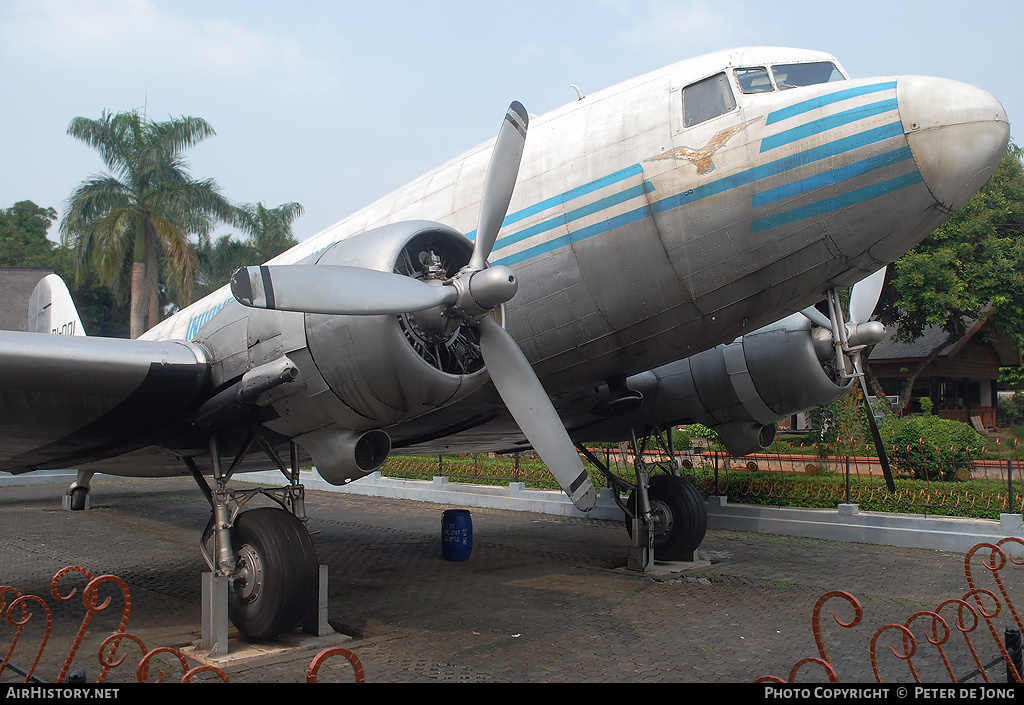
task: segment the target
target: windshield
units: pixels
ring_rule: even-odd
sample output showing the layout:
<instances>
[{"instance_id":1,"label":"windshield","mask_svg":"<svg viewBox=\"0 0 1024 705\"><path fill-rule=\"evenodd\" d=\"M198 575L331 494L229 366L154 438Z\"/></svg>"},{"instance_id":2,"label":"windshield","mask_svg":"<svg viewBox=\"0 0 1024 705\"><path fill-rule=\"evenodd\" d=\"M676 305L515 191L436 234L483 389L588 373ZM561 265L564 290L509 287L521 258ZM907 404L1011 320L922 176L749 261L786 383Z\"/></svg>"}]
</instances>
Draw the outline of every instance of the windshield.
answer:
<instances>
[{"instance_id":1,"label":"windshield","mask_svg":"<svg viewBox=\"0 0 1024 705\"><path fill-rule=\"evenodd\" d=\"M844 80L844 77L831 62L817 62L813 63L788 64L772 66L774 78L779 89L785 89Z\"/></svg>"},{"instance_id":2,"label":"windshield","mask_svg":"<svg viewBox=\"0 0 1024 705\"><path fill-rule=\"evenodd\" d=\"M765 67L752 67L748 68L738 68L733 71L743 93L747 94L773 91L774 89Z\"/></svg>"}]
</instances>

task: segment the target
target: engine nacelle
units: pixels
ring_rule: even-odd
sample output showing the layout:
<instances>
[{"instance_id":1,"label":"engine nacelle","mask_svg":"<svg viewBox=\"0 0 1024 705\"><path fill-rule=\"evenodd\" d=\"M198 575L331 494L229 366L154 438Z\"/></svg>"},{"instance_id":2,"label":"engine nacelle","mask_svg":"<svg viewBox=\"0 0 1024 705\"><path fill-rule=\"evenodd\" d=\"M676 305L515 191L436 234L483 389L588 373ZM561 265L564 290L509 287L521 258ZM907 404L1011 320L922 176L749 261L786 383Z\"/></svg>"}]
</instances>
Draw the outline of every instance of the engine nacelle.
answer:
<instances>
[{"instance_id":1,"label":"engine nacelle","mask_svg":"<svg viewBox=\"0 0 1024 705\"><path fill-rule=\"evenodd\" d=\"M595 427L594 431L614 434L632 426L700 423L716 430L732 455L739 456L769 447L775 437L775 423L794 414L829 404L846 392L852 383L836 374L829 334L799 313L746 335L735 341L626 379L626 389L643 394L643 405L638 411Z\"/></svg>"},{"instance_id":2,"label":"engine nacelle","mask_svg":"<svg viewBox=\"0 0 1024 705\"><path fill-rule=\"evenodd\" d=\"M794 414L832 403L849 389L851 382L840 378L835 372L828 341L820 336L821 331L801 314L796 314L726 344L652 371L657 380L657 406L668 405L685 414L685 420L701 423L717 430L730 453L740 456L765 448L775 439L775 422Z\"/></svg>"},{"instance_id":3,"label":"engine nacelle","mask_svg":"<svg viewBox=\"0 0 1024 705\"><path fill-rule=\"evenodd\" d=\"M305 315L306 343L318 371L336 396L361 419L379 426L388 426L458 400L487 381L475 330L455 319L446 326L425 326L427 317L413 313L399 315L353 316ZM394 272L437 283L454 274L469 261L473 246L463 235L440 224L428 222L402 222L368 231L333 245L318 256L316 264L353 266Z\"/></svg>"},{"instance_id":4,"label":"engine nacelle","mask_svg":"<svg viewBox=\"0 0 1024 705\"><path fill-rule=\"evenodd\" d=\"M704 411L703 417L713 425L752 421L764 425L772 424L795 413L822 406L836 400L849 388L850 382L836 375L828 339L815 335L826 332L816 327L803 315L795 314L776 323L746 335L731 343L703 352L688 359L694 394ZM690 386L684 383L681 391Z\"/></svg>"}]
</instances>

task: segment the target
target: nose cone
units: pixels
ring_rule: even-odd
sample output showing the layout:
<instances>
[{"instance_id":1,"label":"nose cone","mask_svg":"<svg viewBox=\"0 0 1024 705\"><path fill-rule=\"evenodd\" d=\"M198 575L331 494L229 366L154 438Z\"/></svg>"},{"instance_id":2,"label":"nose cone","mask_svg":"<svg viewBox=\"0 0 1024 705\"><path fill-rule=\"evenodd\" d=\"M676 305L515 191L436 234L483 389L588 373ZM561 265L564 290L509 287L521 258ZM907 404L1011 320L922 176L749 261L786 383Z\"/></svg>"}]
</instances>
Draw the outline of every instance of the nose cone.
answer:
<instances>
[{"instance_id":1,"label":"nose cone","mask_svg":"<svg viewBox=\"0 0 1024 705\"><path fill-rule=\"evenodd\" d=\"M918 168L931 192L938 202L951 213L962 207L985 183L1005 154L1009 138L1009 123L1003 106L989 93L964 83L931 77L907 76L899 78L897 93L901 120Z\"/></svg>"}]
</instances>

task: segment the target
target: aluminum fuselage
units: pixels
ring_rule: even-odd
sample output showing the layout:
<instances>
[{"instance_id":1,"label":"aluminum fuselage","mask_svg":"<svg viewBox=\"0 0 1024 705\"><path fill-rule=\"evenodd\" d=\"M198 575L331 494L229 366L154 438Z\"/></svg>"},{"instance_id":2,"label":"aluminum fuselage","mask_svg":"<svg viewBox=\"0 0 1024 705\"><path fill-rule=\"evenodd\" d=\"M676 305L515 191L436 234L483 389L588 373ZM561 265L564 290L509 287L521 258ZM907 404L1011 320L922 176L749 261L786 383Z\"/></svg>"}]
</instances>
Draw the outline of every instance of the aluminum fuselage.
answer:
<instances>
[{"instance_id":1,"label":"aluminum fuselage","mask_svg":"<svg viewBox=\"0 0 1024 705\"><path fill-rule=\"evenodd\" d=\"M532 118L515 194L490 260L513 268L520 282L519 294L504 309L504 325L519 344L560 410L570 415L575 392L677 360L749 332L820 300L829 288L849 286L906 252L962 205L959 189L973 194L975 173L998 163L1009 130L1005 115L988 95L957 83L912 77L847 80L746 95L734 81L732 68L836 59L826 54L789 49L749 48L691 59L589 96L546 115ZM273 264L308 262L334 244L385 224L421 219L444 223L473 239L483 179L493 145L491 141L460 156L284 253ZM238 371L224 362L239 343L230 327L260 312L244 311L224 288L156 326L144 338L196 341L210 351L216 384ZM732 83L736 107L690 128L684 125L682 88L723 71ZM390 429L398 441L460 425L460 402L440 410L426 410L407 426ZM304 346L300 313L273 313L257 326L279 327L286 353ZM493 404L484 391L464 404Z\"/></svg>"}]
</instances>

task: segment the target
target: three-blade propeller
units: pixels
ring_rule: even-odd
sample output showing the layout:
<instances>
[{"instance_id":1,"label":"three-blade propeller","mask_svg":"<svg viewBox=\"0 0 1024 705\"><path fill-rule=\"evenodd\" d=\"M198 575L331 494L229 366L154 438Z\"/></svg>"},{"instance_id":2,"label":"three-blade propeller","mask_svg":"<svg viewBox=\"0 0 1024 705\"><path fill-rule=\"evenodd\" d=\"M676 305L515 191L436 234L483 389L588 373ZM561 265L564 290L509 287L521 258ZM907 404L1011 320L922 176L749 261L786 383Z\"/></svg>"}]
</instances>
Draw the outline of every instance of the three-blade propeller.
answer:
<instances>
[{"instance_id":1,"label":"three-blade propeller","mask_svg":"<svg viewBox=\"0 0 1024 705\"><path fill-rule=\"evenodd\" d=\"M858 377L863 394L868 424L887 486L890 492L896 492L891 470L879 430L868 400L870 396L863 365L862 352L864 347L879 343L884 339L885 331L884 325L879 322L869 320L879 300L886 274L884 267L854 285L851 291L849 307L849 321L844 320L838 296L834 290L829 293L828 301L830 313L826 316L814 307L808 307L802 313L814 323L832 332L837 364L846 378Z\"/></svg>"},{"instance_id":2,"label":"three-blade propeller","mask_svg":"<svg viewBox=\"0 0 1024 705\"><path fill-rule=\"evenodd\" d=\"M519 285L510 268L486 265L511 200L525 143L528 116L521 103L512 102L502 123L485 177L478 228L469 264L438 286L399 274L355 267L308 265L273 265L238 269L231 279L231 292L240 303L250 307L334 315L400 315L445 306L450 316L459 316L478 330L482 357L497 391L521 430L574 504L586 512L596 504L596 491L574 446L541 383L515 341L492 317L490 311L513 298Z\"/></svg>"}]
</instances>

